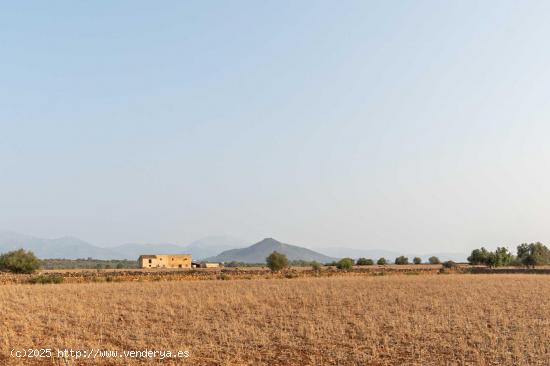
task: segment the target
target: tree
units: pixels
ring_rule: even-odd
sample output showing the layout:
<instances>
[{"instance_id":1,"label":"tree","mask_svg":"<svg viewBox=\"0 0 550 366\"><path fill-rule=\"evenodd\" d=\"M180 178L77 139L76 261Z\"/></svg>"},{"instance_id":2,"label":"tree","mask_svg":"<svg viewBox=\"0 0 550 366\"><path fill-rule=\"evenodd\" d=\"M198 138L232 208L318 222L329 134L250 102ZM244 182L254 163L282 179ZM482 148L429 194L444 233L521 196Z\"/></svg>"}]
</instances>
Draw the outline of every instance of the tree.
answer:
<instances>
[{"instance_id":1,"label":"tree","mask_svg":"<svg viewBox=\"0 0 550 366\"><path fill-rule=\"evenodd\" d=\"M489 259L491 263L487 263L491 266L494 267L506 266L508 265L512 262L513 258L513 255L509 252L507 248L503 247L496 247L498 248L494 252L490 254Z\"/></svg>"},{"instance_id":2,"label":"tree","mask_svg":"<svg viewBox=\"0 0 550 366\"><path fill-rule=\"evenodd\" d=\"M356 263L356 264L360 266L367 265L373 265L374 263L375 262L371 259L361 258L359 258Z\"/></svg>"},{"instance_id":3,"label":"tree","mask_svg":"<svg viewBox=\"0 0 550 366\"><path fill-rule=\"evenodd\" d=\"M383 257L382 257L378 259L377 264L380 265L385 265L387 264L387 260Z\"/></svg>"},{"instance_id":4,"label":"tree","mask_svg":"<svg viewBox=\"0 0 550 366\"><path fill-rule=\"evenodd\" d=\"M514 259L513 255L504 247L499 247L493 252L489 251L483 247L482 248L473 250L471 254L468 258L468 261L472 264L477 265L482 264L486 265L490 267L496 267L510 265ZM520 251L525 248L518 249Z\"/></svg>"},{"instance_id":5,"label":"tree","mask_svg":"<svg viewBox=\"0 0 550 366\"><path fill-rule=\"evenodd\" d=\"M354 264L354 260L350 258L343 258L337 262L336 267L341 270L348 270L352 269Z\"/></svg>"},{"instance_id":6,"label":"tree","mask_svg":"<svg viewBox=\"0 0 550 366\"><path fill-rule=\"evenodd\" d=\"M489 255L490 252L488 251L483 247L480 249L474 249L471 254L467 259L470 264L475 265L483 264L487 264Z\"/></svg>"},{"instance_id":7,"label":"tree","mask_svg":"<svg viewBox=\"0 0 550 366\"><path fill-rule=\"evenodd\" d=\"M9 271L15 273L24 273L29 274L35 272L40 266L40 262L33 252L29 251L25 251L24 249L18 249L20 250L13 251L0 255L0 271Z\"/></svg>"},{"instance_id":8,"label":"tree","mask_svg":"<svg viewBox=\"0 0 550 366\"><path fill-rule=\"evenodd\" d=\"M418 265L422 263L422 259L419 257L414 257L413 262L416 265Z\"/></svg>"},{"instance_id":9,"label":"tree","mask_svg":"<svg viewBox=\"0 0 550 366\"><path fill-rule=\"evenodd\" d=\"M435 256L433 256L429 258L429 263L432 264L439 264L441 263L439 258Z\"/></svg>"},{"instance_id":10,"label":"tree","mask_svg":"<svg viewBox=\"0 0 550 366\"><path fill-rule=\"evenodd\" d=\"M409 262L407 257L403 256L400 256L395 259L395 264L400 265L407 265Z\"/></svg>"},{"instance_id":11,"label":"tree","mask_svg":"<svg viewBox=\"0 0 550 366\"><path fill-rule=\"evenodd\" d=\"M273 251L266 259L267 265L273 272L282 270L283 269L287 267L288 267L288 260L285 254L279 253L277 251Z\"/></svg>"},{"instance_id":12,"label":"tree","mask_svg":"<svg viewBox=\"0 0 550 366\"><path fill-rule=\"evenodd\" d=\"M550 250L543 244L539 242L527 244L527 243L522 244L517 247L517 256L523 265L535 267L537 265L544 265L550 263Z\"/></svg>"}]
</instances>

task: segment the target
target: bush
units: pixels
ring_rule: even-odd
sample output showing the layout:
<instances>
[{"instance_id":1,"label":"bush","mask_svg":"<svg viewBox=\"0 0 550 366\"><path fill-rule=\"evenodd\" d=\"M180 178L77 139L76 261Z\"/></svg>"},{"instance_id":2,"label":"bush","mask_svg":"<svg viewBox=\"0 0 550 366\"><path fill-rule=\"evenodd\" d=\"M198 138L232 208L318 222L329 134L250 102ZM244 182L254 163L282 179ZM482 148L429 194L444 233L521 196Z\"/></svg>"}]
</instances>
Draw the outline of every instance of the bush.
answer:
<instances>
[{"instance_id":1,"label":"bush","mask_svg":"<svg viewBox=\"0 0 550 366\"><path fill-rule=\"evenodd\" d=\"M435 256L433 256L429 258L429 263L432 264L439 264L441 263L439 258Z\"/></svg>"},{"instance_id":2,"label":"bush","mask_svg":"<svg viewBox=\"0 0 550 366\"><path fill-rule=\"evenodd\" d=\"M378 259L377 264L380 265L385 265L387 264L387 260L383 257L382 257Z\"/></svg>"},{"instance_id":3,"label":"bush","mask_svg":"<svg viewBox=\"0 0 550 366\"><path fill-rule=\"evenodd\" d=\"M443 267L449 269L457 268L458 267L457 263L451 260L450 260L443 263Z\"/></svg>"},{"instance_id":4,"label":"bush","mask_svg":"<svg viewBox=\"0 0 550 366\"><path fill-rule=\"evenodd\" d=\"M28 274L33 273L40 267L40 262L33 252L21 249L13 251L0 255L0 271L9 271L15 273L24 273Z\"/></svg>"},{"instance_id":5,"label":"bush","mask_svg":"<svg viewBox=\"0 0 550 366\"><path fill-rule=\"evenodd\" d=\"M336 263L336 267L341 270L350 270L352 269L354 264L354 260L350 258L343 258Z\"/></svg>"},{"instance_id":6,"label":"bush","mask_svg":"<svg viewBox=\"0 0 550 366\"><path fill-rule=\"evenodd\" d=\"M413 262L416 265L418 265L422 263L422 259L419 257L414 257Z\"/></svg>"},{"instance_id":7,"label":"bush","mask_svg":"<svg viewBox=\"0 0 550 366\"><path fill-rule=\"evenodd\" d=\"M511 266L519 267L524 265L521 260L521 259L515 256L514 255L510 263L508 264Z\"/></svg>"},{"instance_id":8,"label":"bush","mask_svg":"<svg viewBox=\"0 0 550 366\"><path fill-rule=\"evenodd\" d=\"M361 266L366 265L373 265L374 263L375 262L371 259L361 258L359 258L356 263L356 264Z\"/></svg>"},{"instance_id":9,"label":"bush","mask_svg":"<svg viewBox=\"0 0 550 366\"><path fill-rule=\"evenodd\" d=\"M407 257L403 256L400 256L395 259L395 264L400 265L407 265L409 262Z\"/></svg>"},{"instance_id":10,"label":"bush","mask_svg":"<svg viewBox=\"0 0 550 366\"><path fill-rule=\"evenodd\" d=\"M287 267L288 267L288 261L287 256L283 254L276 251L273 251L266 259L267 265L273 272L282 270L283 269Z\"/></svg>"},{"instance_id":11,"label":"bush","mask_svg":"<svg viewBox=\"0 0 550 366\"><path fill-rule=\"evenodd\" d=\"M311 261L311 266L312 270L317 272L320 271L321 267L321 264L315 261L313 261L312 263Z\"/></svg>"},{"instance_id":12,"label":"bush","mask_svg":"<svg viewBox=\"0 0 550 366\"><path fill-rule=\"evenodd\" d=\"M65 280L62 276L56 275L37 275L39 276L34 276L29 279L28 282L32 284L51 284L49 283L57 284L61 283Z\"/></svg>"}]
</instances>

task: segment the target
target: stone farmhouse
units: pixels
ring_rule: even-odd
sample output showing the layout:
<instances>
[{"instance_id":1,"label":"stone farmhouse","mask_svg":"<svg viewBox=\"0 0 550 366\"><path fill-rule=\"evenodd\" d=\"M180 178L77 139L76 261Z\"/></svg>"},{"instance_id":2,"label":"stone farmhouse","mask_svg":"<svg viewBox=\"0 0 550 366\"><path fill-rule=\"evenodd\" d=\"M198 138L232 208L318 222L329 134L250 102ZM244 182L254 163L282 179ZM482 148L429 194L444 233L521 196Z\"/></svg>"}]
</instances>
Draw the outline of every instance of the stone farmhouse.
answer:
<instances>
[{"instance_id":1,"label":"stone farmhouse","mask_svg":"<svg viewBox=\"0 0 550 366\"><path fill-rule=\"evenodd\" d=\"M192 268L192 256L189 254L174 254L170 255L141 255L138 260L139 266L142 268Z\"/></svg>"}]
</instances>

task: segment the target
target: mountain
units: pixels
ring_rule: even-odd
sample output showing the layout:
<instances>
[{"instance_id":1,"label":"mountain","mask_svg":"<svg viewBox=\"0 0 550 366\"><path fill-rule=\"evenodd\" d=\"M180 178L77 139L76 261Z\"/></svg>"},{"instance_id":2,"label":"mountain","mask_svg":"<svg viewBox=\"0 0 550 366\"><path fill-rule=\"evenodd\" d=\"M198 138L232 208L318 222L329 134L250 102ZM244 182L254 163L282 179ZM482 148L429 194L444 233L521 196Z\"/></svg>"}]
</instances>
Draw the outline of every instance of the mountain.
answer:
<instances>
[{"instance_id":1,"label":"mountain","mask_svg":"<svg viewBox=\"0 0 550 366\"><path fill-rule=\"evenodd\" d=\"M254 245L245 248L246 242L239 239L223 236L209 236L193 242L187 246L167 243L163 244L143 244L131 243L107 248L94 245L75 237L68 236L51 239L40 238L8 231L0 232L0 253L22 248L33 251L40 259L57 258L74 259L90 257L96 259L123 259L136 260L141 254L169 254L188 253L192 255L194 259L208 259L214 261L238 261L256 263L263 263L268 255L275 250L286 254L289 259L315 260L323 263L332 261L336 258L349 257L356 259L360 257L376 259L382 257L392 261L398 256L403 254L411 259L417 255L425 261L432 255L437 256L441 261L450 260L463 263L468 255L464 253L433 253L421 255L376 249L369 250L349 248L325 248L320 250L324 254L300 247L281 243L273 239L265 239Z\"/></svg>"},{"instance_id":2,"label":"mountain","mask_svg":"<svg viewBox=\"0 0 550 366\"><path fill-rule=\"evenodd\" d=\"M296 260L317 261L323 263L331 262L335 259L312 250L297 246L282 243L272 238L266 238L259 242L248 247L240 249L235 249L227 250L214 257L208 258L209 261L222 262L227 262L234 261L250 263L264 263L267 256L274 251L285 254L289 260Z\"/></svg>"},{"instance_id":3,"label":"mountain","mask_svg":"<svg viewBox=\"0 0 550 366\"><path fill-rule=\"evenodd\" d=\"M181 245L167 243L161 244L147 244L131 243L113 247L111 249L119 253L119 258L128 259L136 259L143 254L175 254L180 253L191 254L194 260L198 260L213 256L223 251L234 248L244 247L246 243L245 241L235 238L224 236L210 236L194 241L190 244L185 246Z\"/></svg>"},{"instance_id":4,"label":"mountain","mask_svg":"<svg viewBox=\"0 0 550 366\"><path fill-rule=\"evenodd\" d=\"M136 260L140 255L147 254L169 254L188 253L185 247L173 244L168 243L164 244L147 244L133 243L129 243L109 248L109 249L117 253L117 259L125 259Z\"/></svg>"},{"instance_id":5,"label":"mountain","mask_svg":"<svg viewBox=\"0 0 550 366\"><path fill-rule=\"evenodd\" d=\"M246 242L239 239L222 236L211 236L197 240L186 246L168 243L152 244L130 243L107 248L94 245L78 238L68 236L54 239L47 239L11 232L0 232L0 253L22 248L33 251L40 259L55 258L74 259L90 257L96 259L123 259L136 260L141 254L170 254L187 253L192 254L194 259L202 259L216 254L227 249L246 246Z\"/></svg>"},{"instance_id":6,"label":"mountain","mask_svg":"<svg viewBox=\"0 0 550 366\"><path fill-rule=\"evenodd\" d=\"M192 254L193 258L202 259L214 256L223 251L236 248L242 248L250 244L250 243L240 239L226 236L210 236L194 241L185 247L185 249L188 253Z\"/></svg>"},{"instance_id":7,"label":"mountain","mask_svg":"<svg viewBox=\"0 0 550 366\"><path fill-rule=\"evenodd\" d=\"M0 253L22 248L33 251L39 258L64 258L69 259L86 258L90 257L100 259L117 259L119 254L114 250L107 248L101 248L93 245L80 239L68 236L54 239L46 239L10 232L0 232Z\"/></svg>"}]
</instances>

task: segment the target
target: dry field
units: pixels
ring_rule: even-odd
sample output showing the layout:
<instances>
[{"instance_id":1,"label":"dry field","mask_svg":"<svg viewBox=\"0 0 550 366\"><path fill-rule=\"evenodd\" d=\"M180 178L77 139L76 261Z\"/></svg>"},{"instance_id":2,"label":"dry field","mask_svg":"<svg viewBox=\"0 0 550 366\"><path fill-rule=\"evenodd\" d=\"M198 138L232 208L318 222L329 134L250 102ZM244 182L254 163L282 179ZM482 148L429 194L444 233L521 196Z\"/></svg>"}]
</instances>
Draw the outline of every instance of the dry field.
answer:
<instances>
[{"instance_id":1,"label":"dry field","mask_svg":"<svg viewBox=\"0 0 550 366\"><path fill-rule=\"evenodd\" d=\"M425 365L464 364L487 365L550 365L550 277L542 275L462 275L410 276L396 276L178 282L140 282L43 285L0 285L0 365L79 365L83 364L124 365L150 364L159 365L365 365L393 365L412 364ZM21 359L9 357L10 349L52 348L134 350L189 350L190 358L177 360L105 359L66 361L57 358Z\"/></svg>"}]
</instances>

